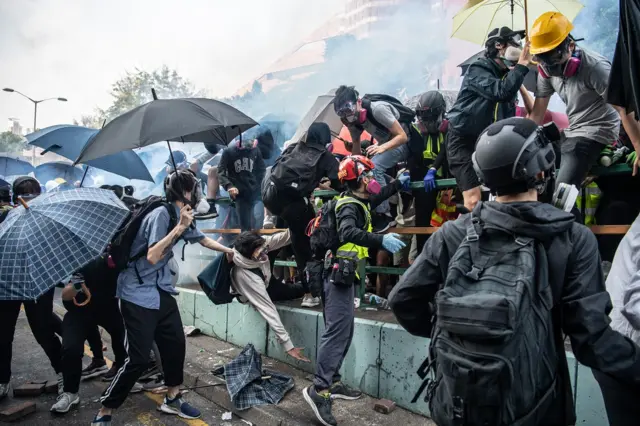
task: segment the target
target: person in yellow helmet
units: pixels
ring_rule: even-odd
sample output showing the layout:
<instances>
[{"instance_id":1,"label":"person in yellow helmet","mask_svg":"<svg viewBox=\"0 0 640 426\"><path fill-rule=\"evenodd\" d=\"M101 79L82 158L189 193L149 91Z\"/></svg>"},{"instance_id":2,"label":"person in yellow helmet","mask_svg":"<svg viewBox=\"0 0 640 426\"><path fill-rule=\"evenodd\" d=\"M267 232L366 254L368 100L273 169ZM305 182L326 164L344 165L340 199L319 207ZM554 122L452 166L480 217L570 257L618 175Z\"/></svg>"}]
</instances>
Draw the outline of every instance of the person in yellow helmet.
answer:
<instances>
[{"instance_id":1,"label":"person in yellow helmet","mask_svg":"<svg viewBox=\"0 0 640 426\"><path fill-rule=\"evenodd\" d=\"M561 157L560 169L556 178L556 184L565 183L579 187L592 166L596 161L602 148L618 138L621 117L605 99L611 65L607 59L589 50L579 47L570 33L574 27L566 17L558 12L546 12L536 19L530 31L531 52L538 63L538 77L535 103L529 117L537 123L541 125L551 97L556 92L566 105L569 122L569 126L565 131L560 145Z\"/></svg>"}]
</instances>

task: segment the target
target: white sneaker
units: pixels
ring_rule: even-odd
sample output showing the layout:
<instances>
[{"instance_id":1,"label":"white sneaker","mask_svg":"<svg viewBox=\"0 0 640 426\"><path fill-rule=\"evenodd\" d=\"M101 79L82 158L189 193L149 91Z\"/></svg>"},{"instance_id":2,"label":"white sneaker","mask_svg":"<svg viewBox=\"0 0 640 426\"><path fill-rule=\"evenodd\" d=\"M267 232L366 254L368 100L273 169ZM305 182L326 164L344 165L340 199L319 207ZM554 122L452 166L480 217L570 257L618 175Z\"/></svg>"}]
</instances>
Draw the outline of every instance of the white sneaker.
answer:
<instances>
[{"instance_id":1,"label":"white sneaker","mask_svg":"<svg viewBox=\"0 0 640 426\"><path fill-rule=\"evenodd\" d=\"M304 307L314 307L319 306L321 301L319 297L304 296L301 306Z\"/></svg>"},{"instance_id":2,"label":"white sneaker","mask_svg":"<svg viewBox=\"0 0 640 426\"><path fill-rule=\"evenodd\" d=\"M79 404L80 399L77 393L75 394L65 392L58 396L57 401L50 409L51 412L60 413L66 413L74 406Z\"/></svg>"},{"instance_id":3,"label":"white sneaker","mask_svg":"<svg viewBox=\"0 0 640 426\"><path fill-rule=\"evenodd\" d=\"M274 229L275 227L275 217L271 215L269 215L265 217L263 224L263 228L266 229Z\"/></svg>"}]
</instances>

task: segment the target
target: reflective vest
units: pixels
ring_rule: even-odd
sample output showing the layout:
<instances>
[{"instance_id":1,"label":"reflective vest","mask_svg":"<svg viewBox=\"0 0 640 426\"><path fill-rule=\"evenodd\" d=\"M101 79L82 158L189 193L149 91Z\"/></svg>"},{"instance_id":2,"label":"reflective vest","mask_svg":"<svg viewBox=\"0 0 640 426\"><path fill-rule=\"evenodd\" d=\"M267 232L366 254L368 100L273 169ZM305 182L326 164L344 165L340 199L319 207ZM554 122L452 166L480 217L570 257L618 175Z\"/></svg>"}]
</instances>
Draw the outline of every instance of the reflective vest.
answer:
<instances>
[{"instance_id":1,"label":"reflective vest","mask_svg":"<svg viewBox=\"0 0 640 426\"><path fill-rule=\"evenodd\" d=\"M458 217L455 204L451 203L452 191L450 190L444 190L437 195L436 206L432 213L430 224L434 227L439 227L443 225L443 223L449 220L454 220Z\"/></svg>"},{"instance_id":2,"label":"reflective vest","mask_svg":"<svg viewBox=\"0 0 640 426\"><path fill-rule=\"evenodd\" d=\"M436 141L437 145L437 150L434 150L434 142L431 134L423 135L420 131L416 125L413 126L418 132L425 140L425 148L423 152L423 158L426 160L435 161L438 155L441 151L444 140L444 134L441 132L438 133L438 136ZM442 172L440 168L436 173L441 176Z\"/></svg>"},{"instance_id":3,"label":"reflective vest","mask_svg":"<svg viewBox=\"0 0 640 426\"><path fill-rule=\"evenodd\" d=\"M338 247L336 257L350 259L356 261L368 258L368 248L357 245L353 243L347 242ZM354 198L353 197L341 195L336 198L337 202L335 208L335 212L337 213L341 207L347 204L356 204L360 206L365 213L365 219L366 223L365 228L369 234L373 230L370 210L369 206Z\"/></svg>"},{"instance_id":4,"label":"reflective vest","mask_svg":"<svg viewBox=\"0 0 640 426\"><path fill-rule=\"evenodd\" d=\"M602 192L594 181L592 183L585 187L586 202L585 206L585 210L584 225L595 225L596 223L595 214L599 204L601 198ZM582 192L581 190L576 200L576 205L579 210L582 211Z\"/></svg>"}]
</instances>

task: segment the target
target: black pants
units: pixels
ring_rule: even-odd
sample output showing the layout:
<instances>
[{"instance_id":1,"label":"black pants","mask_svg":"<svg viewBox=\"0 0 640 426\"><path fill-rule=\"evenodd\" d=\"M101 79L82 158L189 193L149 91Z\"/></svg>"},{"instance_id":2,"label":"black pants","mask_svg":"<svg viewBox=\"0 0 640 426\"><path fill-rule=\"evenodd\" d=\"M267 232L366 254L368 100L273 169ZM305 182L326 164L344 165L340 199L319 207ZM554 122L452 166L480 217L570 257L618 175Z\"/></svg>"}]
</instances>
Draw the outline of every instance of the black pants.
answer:
<instances>
[{"instance_id":1,"label":"black pants","mask_svg":"<svg viewBox=\"0 0 640 426\"><path fill-rule=\"evenodd\" d=\"M27 319L35 339L45 352L52 366L56 373L61 372L61 344L59 339L55 334L55 325L52 320L54 288L35 301L0 301L0 383L9 383L11 375L12 344L16 325L20 310L20 306L24 304Z\"/></svg>"},{"instance_id":2,"label":"black pants","mask_svg":"<svg viewBox=\"0 0 640 426\"><path fill-rule=\"evenodd\" d=\"M102 348L103 347L101 338L99 330L97 324L93 329L88 332L86 339L89 346L93 355L93 359L100 360L104 360ZM54 312L52 315L52 322L54 329L55 334L62 338L63 336L63 320Z\"/></svg>"},{"instance_id":3,"label":"black pants","mask_svg":"<svg viewBox=\"0 0 640 426\"><path fill-rule=\"evenodd\" d=\"M640 388L627 385L618 381L606 374L592 369L593 374L601 389L605 405L610 426L634 426L638 424L640 416L640 404L637 403L640 399Z\"/></svg>"},{"instance_id":4,"label":"black pants","mask_svg":"<svg viewBox=\"0 0 640 426\"><path fill-rule=\"evenodd\" d=\"M423 191L418 190L414 191L415 197L415 227L430 227L431 216L436 206L438 191L436 190L427 193ZM417 246L417 253L420 254L430 234L416 234Z\"/></svg>"},{"instance_id":5,"label":"black pants","mask_svg":"<svg viewBox=\"0 0 640 426\"><path fill-rule=\"evenodd\" d=\"M148 367L150 351L155 340L160 352L166 387L172 387L181 385L183 381L183 371L185 355L185 339L181 319L176 300L168 293L158 290L160 295L160 306L158 310L145 308L121 299L120 309L125 325L125 347L128 356L123 366L118 371L114 379L102 395L101 400L103 407L115 409L121 406L135 383L142 374Z\"/></svg>"},{"instance_id":6,"label":"black pants","mask_svg":"<svg viewBox=\"0 0 640 426\"><path fill-rule=\"evenodd\" d=\"M63 320L62 365L65 392L78 393L82 369L82 359L84 351L84 341L93 333L98 332L98 325L102 326L110 335L115 358L116 366L121 367L125 362L127 355L124 344L125 333L122 317L118 308L118 303L115 298L107 302L84 307L74 307L69 309ZM100 349L99 357L102 357L102 344L98 333L98 338ZM94 359L99 358L94 352Z\"/></svg>"}]
</instances>

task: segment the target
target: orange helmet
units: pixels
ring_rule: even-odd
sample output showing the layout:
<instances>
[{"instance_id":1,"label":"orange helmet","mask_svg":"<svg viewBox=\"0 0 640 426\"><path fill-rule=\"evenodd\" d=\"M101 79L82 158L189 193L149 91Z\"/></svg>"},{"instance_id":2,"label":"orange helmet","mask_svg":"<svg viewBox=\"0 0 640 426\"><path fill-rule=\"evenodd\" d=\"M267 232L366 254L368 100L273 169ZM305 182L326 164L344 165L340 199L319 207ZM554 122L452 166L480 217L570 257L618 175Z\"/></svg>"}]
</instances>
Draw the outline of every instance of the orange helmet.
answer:
<instances>
[{"instance_id":1,"label":"orange helmet","mask_svg":"<svg viewBox=\"0 0 640 426\"><path fill-rule=\"evenodd\" d=\"M341 161L339 167L338 177L341 182L356 180L364 173L372 171L375 167L372 161L367 157L360 155L351 155Z\"/></svg>"}]
</instances>

